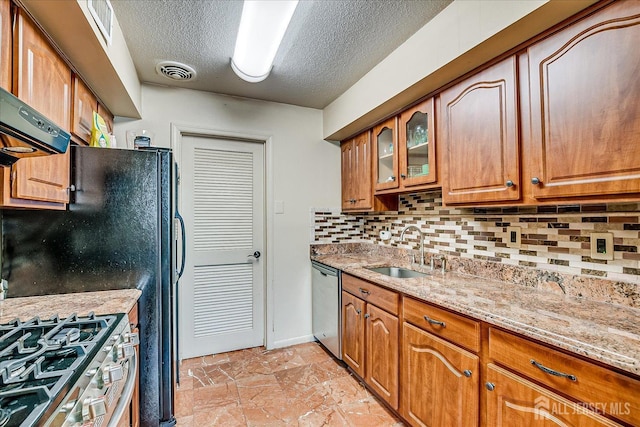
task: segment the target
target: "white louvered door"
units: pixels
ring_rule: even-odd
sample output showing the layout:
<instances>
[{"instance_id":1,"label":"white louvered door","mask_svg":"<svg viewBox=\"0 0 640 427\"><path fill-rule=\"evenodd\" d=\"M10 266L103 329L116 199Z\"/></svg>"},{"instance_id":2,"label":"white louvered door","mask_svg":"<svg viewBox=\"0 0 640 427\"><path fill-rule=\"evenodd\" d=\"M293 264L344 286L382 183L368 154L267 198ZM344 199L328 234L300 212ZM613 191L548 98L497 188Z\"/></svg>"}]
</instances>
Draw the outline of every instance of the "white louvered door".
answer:
<instances>
[{"instance_id":1,"label":"white louvered door","mask_svg":"<svg viewBox=\"0 0 640 427\"><path fill-rule=\"evenodd\" d=\"M264 258L252 256L257 252L264 253L264 144L256 142L234 141L202 136L183 136L181 152L180 207L186 224L187 247L185 271L180 283L179 297L180 307L179 357L182 359L264 345Z\"/></svg>"}]
</instances>

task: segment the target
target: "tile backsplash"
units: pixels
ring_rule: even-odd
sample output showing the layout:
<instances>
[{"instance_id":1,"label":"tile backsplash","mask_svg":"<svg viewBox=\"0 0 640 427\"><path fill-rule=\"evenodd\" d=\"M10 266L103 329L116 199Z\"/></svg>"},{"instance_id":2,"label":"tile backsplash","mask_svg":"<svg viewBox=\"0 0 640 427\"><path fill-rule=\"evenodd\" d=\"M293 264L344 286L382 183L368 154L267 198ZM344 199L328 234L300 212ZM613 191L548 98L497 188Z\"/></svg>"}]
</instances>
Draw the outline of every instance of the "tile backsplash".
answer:
<instances>
[{"instance_id":1,"label":"tile backsplash","mask_svg":"<svg viewBox=\"0 0 640 427\"><path fill-rule=\"evenodd\" d=\"M569 275L586 281L595 278L640 285L640 203L477 208L443 207L441 192L400 195L398 212L354 214L342 214L339 209L313 209L311 225L312 243L337 243L364 241L380 245L417 250L419 237L415 231L408 231L403 242L399 242L402 229L411 223L420 227L425 236L425 252L445 254L451 265L465 265L469 269L473 261L505 271L533 269L552 274ZM613 234L614 252L613 260L591 259L590 233L609 233ZM521 248L507 247L507 226L516 226L521 228ZM382 242L378 233L385 229L391 230L391 240Z\"/></svg>"}]
</instances>

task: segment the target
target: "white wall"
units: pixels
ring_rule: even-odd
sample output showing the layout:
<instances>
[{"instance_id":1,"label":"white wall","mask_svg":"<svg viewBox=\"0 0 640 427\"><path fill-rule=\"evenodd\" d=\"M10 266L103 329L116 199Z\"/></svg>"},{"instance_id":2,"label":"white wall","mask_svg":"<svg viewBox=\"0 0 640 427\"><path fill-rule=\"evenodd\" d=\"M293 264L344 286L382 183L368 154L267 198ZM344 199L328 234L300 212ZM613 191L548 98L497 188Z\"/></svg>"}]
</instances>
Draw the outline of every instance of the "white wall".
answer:
<instances>
[{"instance_id":1,"label":"white wall","mask_svg":"<svg viewBox=\"0 0 640 427\"><path fill-rule=\"evenodd\" d=\"M340 148L322 140L322 112L318 110L268 102L231 97L190 90L142 85L142 120L133 121L117 118L115 128L117 144L124 144L127 130L147 129L155 132L154 146L171 147L171 123L244 134L272 135L271 159L267 153L267 173L272 181L272 200L267 200L267 206L272 208L274 200L284 201L284 214L268 213L267 229L273 232L267 245L273 249L267 264L267 279L272 290L272 319L267 336L269 347L278 347L311 340L311 296L309 250L309 214L311 206L340 206Z\"/></svg>"}]
</instances>

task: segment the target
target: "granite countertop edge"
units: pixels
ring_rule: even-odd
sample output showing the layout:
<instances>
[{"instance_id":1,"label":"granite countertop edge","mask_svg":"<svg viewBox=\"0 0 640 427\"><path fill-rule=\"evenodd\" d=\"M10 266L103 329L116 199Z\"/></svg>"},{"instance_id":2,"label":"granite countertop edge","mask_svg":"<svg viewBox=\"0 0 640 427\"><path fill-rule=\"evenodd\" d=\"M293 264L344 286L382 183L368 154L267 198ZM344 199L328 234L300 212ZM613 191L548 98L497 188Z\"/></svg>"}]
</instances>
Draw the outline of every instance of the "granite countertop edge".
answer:
<instances>
[{"instance_id":1,"label":"granite countertop edge","mask_svg":"<svg viewBox=\"0 0 640 427\"><path fill-rule=\"evenodd\" d=\"M349 253L345 254L311 255L311 259L338 269L349 274L429 303L434 304L487 323L554 346L635 375L640 375L640 309L558 295L541 290L485 278L452 272L429 271L423 268L428 275L422 278L400 279L389 277L369 270L366 268L392 265L421 271L419 265L409 265L405 262L365 254Z\"/></svg>"},{"instance_id":2,"label":"granite countertop edge","mask_svg":"<svg viewBox=\"0 0 640 427\"><path fill-rule=\"evenodd\" d=\"M17 319L24 321L37 316L44 319L57 315L61 317L67 317L73 314L80 316L85 316L92 312L98 315L121 313L128 313L135 305L141 294L139 289L126 289L124 290L115 290L36 296L11 298L0 301L0 323L6 323Z\"/></svg>"}]
</instances>

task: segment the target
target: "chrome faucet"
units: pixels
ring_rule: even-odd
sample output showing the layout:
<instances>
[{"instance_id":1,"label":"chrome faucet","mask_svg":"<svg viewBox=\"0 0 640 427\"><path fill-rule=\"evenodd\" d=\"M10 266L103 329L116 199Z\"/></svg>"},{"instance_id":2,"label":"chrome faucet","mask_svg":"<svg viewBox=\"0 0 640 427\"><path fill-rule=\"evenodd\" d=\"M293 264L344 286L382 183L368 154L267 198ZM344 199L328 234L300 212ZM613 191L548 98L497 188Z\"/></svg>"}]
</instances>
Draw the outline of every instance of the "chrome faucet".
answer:
<instances>
[{"instance_id":1,"label":"chrome faucet","mask_svg":"<svg viewBox=\"0 0 640 427\"><path fill-rule=\"evenodd\" d=\"M414 225L407 225L402 231L400 237L400 241L403 241L404 239L405 232L410 229L413 228L417 230L420 236L420 265L424 267L424 235L422 231L418 226Z\"/></svg>"}]
</instances>

